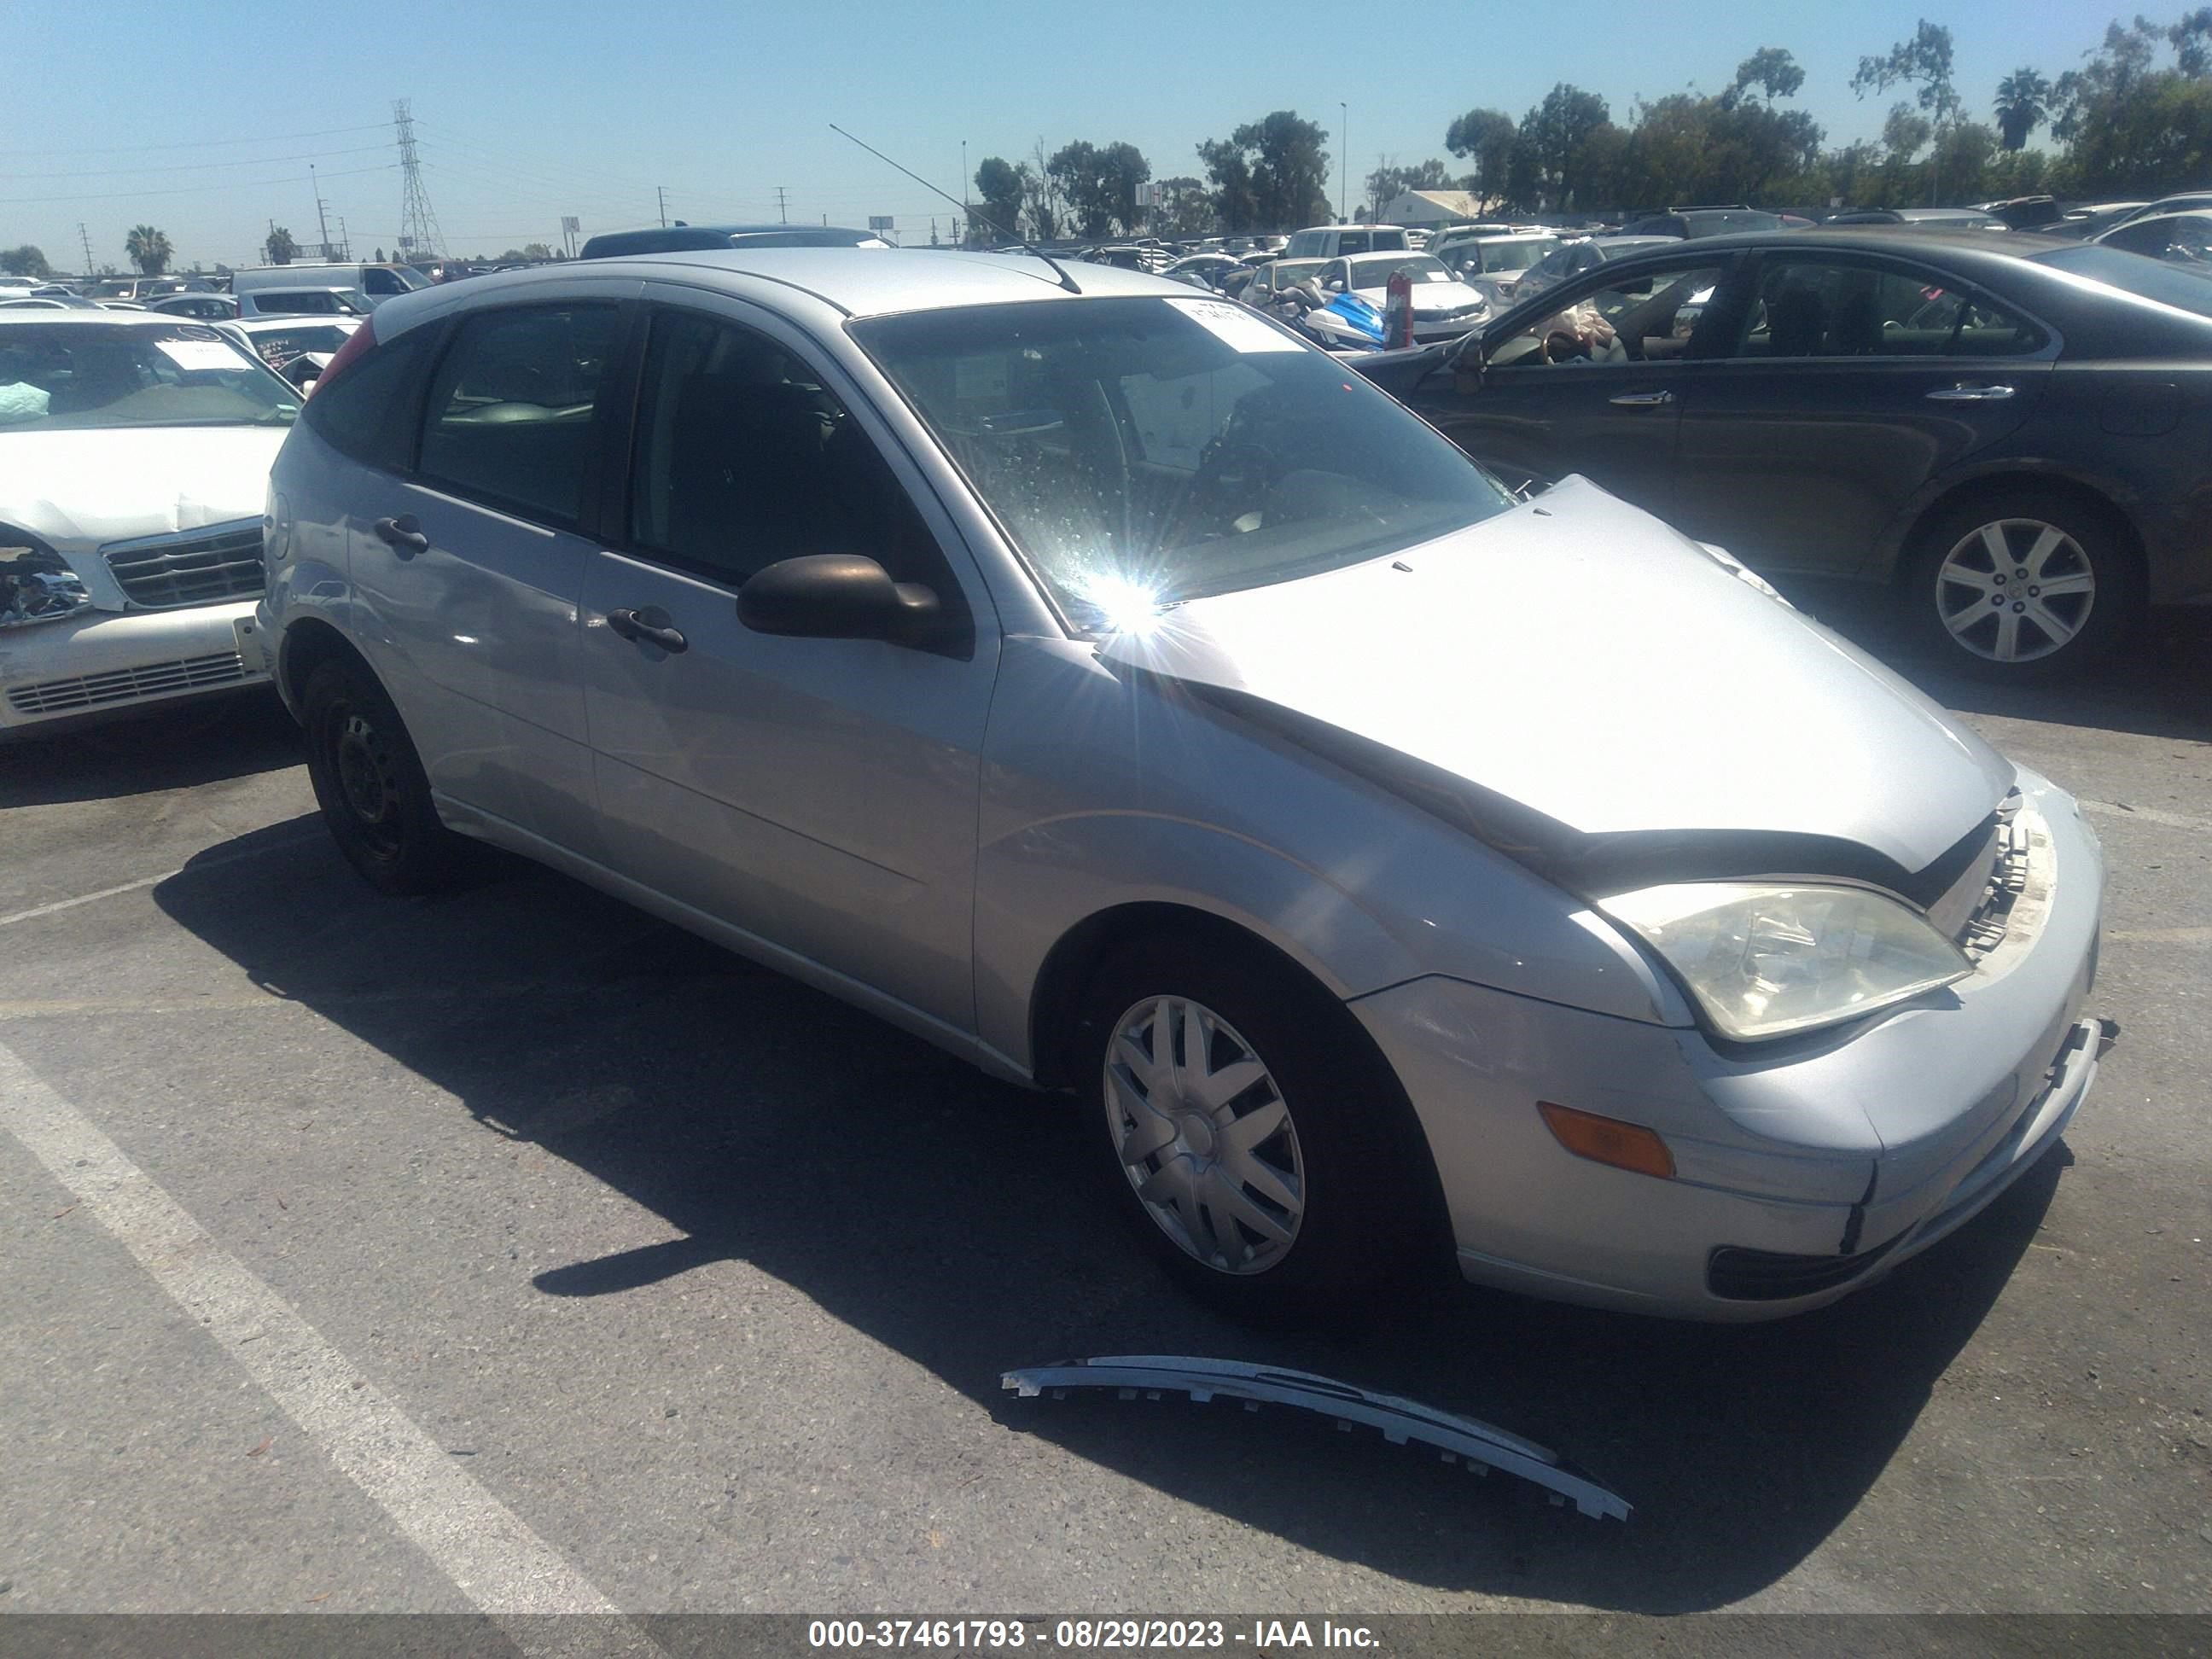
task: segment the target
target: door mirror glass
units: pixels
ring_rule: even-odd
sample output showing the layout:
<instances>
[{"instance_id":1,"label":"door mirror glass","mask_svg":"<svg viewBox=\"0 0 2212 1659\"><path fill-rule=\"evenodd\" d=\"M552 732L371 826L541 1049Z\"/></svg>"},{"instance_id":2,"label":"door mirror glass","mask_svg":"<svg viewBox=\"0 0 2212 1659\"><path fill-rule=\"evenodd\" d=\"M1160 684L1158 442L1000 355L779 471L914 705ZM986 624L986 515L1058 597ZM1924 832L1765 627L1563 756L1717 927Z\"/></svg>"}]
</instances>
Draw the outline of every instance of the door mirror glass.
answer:
<instances>
[{"instance_id":1,"label":"door mirror glass","mask_svg":"<svg viewBox=\"0 0 2212 1659\"><path fill-rule=\"evenodd\" d=\"M743 583L736 598L738 617L744 625L759 633L799 637L881 640L895 643L927 646L938 642L947 624L937 592L922 584L895 582L881 564L863 556L814 555L783 560L763 568Z\"/></svg>"}]
</instances>

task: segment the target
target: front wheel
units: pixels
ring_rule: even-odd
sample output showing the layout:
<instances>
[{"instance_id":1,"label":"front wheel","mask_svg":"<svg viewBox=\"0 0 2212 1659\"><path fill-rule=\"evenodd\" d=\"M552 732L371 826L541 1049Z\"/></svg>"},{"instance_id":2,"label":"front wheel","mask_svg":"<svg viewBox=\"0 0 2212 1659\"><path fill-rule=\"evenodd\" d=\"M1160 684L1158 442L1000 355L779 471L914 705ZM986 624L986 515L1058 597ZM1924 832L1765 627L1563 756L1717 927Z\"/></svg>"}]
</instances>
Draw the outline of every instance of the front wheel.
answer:
<instances>
[{"instance_id":1,"label":"front wheel","mask_svg":"<svg viewBox=\"0 0 2212 1659\"><path fill-rule=\"evenodd\" d=\"M1079 1028L1085 1093L1123 1216L1185 1287L1233 1316L1268 1323L1304 1322L1355 1310L1437 1239L1434 1176L1425 1146L1401 1086L1342 1006L1317 986L1225 940L1202 937L1125 945L1103 964L1088 994Z\"/></svg>"},{"instance_id":2,"label":"front wheel","mask_svg":"<svg viewBox=\"0 0 2212 1659\"><path fill-rule=\"evenodd\" d=\"M2144 602L2143 574L2119 531L2104 514L2059 492L2030 489L1980 498L1945 512L1923 531L1909 580L1911 602L1924 638L1953 665L1989 678L2021 682L2057 678L2087 667L2112 651L2137 623Z\"/></svg>"}]
</instances>

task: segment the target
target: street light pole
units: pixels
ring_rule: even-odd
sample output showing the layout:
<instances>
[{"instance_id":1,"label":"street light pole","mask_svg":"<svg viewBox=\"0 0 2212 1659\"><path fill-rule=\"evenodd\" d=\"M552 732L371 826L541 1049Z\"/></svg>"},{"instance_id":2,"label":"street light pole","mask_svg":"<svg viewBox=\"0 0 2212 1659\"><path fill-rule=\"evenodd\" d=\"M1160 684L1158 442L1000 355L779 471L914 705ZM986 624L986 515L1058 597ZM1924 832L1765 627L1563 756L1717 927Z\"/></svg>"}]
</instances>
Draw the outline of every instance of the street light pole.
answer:
<instances>
[{"instance_id":1,"label":"street light pole","mask_svg":"<svg viewBox=\"0 0 2212 1659\"><path fill-rule=\"evenodd\" d=\"M1343 152L1340 176L1340 204L1339 222L1346 222L1346 209L1348 185L1349 155L1348 137L1348 106L1345 101L1340 100L1340 143Z\"/></svg>"}]
</instances>

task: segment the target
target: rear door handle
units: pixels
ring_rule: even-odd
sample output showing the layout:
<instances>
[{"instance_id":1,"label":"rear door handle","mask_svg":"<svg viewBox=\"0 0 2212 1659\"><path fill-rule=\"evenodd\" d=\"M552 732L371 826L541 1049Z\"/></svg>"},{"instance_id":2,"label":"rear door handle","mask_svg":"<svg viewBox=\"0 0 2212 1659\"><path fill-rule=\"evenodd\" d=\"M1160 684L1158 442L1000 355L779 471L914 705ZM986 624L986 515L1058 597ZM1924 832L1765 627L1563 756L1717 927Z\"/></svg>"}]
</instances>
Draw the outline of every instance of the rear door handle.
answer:
<instances>
[{"instance_id":1,"label":"rear door handle","mask_svg":"<svg viewBox=\"0 0 2212 1659\"><path fill-rule=\"evenodd\" d=\"M666 613L653 607L641 612L627 607L607 611L606 624L617 635L631 641L650 643L672 654L684 652L689 644L684 635L671 624Z\"/></svg>"},{"instance_id":2,"label":"rear door handle","mask_svg":"<svg viewBox=\"0 0 2212 1659\"><path fill-rule=\"evenodd\" d=\"M2016 387L2004 384L1990 384L1976 385L1961 383L1949 386L1933 389L1925 394L1926 400L1945 402L1967 402L2001 401L2015 396Z\"/></svg>"},{"instance_id":3,"label":"rear door handle","mask_svg":"<svg viewBox=\"0 0 2212 1659\"><path fill-rule=\"evenodd\" d=\"M1613 396L1607 400L1612 405L1622 407L1654 407L1673 404L1675 397L1671 391L1661 390L1656 392L1624 393Z\"/></svg>"},{"instance_id":4,"label":"rear door handle","mask_svg":"<svg viewBox=\"0 0 2212 1659\"><path fill-rule=\"evenodd\" d=\"M403 558L428 550L430 544L429 538L421 530L418 520L410 514L394 518L383 518L374 520L372 527L377 537L392 549Z\"/></svg>"}]
</instances>

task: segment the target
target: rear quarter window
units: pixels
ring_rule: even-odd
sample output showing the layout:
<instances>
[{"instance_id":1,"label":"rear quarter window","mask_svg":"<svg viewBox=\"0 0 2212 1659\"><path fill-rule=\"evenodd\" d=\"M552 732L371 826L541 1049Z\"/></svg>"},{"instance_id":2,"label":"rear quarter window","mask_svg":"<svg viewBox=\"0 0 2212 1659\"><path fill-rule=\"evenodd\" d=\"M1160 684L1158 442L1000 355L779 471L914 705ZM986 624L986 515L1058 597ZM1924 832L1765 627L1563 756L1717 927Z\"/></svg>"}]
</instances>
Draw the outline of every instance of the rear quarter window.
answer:
<instances>
[{"instance_id":1,"label":"rear quarter window","mask_svg":"<svg viewBox=\"0 0 2212 1659\"><path fill-rule=\"evenodd\" d=\"M438 329L423 325L377 345L328 386L306 400L301 421L338 452L363 465L397 473L410 470L413 435L431 343Z\"/></svg>"}]
</instances>

